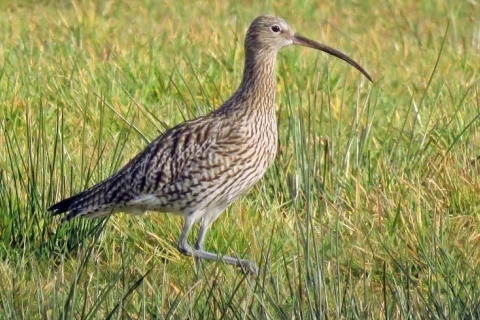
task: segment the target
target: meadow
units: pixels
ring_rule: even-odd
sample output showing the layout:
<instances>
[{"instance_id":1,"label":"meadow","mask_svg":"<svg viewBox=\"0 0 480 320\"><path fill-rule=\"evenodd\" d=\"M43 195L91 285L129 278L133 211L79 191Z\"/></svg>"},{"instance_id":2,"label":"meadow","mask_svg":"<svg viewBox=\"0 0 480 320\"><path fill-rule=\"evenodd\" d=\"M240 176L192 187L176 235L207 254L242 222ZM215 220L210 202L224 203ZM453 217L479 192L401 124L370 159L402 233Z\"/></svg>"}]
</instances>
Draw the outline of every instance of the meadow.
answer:
<instances>
[{"instance_id":1,"label":"meadow","mask_svg":"<svg viewBox=\"0 0 480 320\"><path fill-rule=\"evenodd\" d=\"M0 287L0 319L268 319L480 319L480 139L480 1L411 0L255 1L114 0L110 1L0 1ZM159 212L139 216L120 214L101 220L77 219L65 225L45 211L50 205L111 175L167 128L215 109L236 90L242 76L244 34L253 18L266 13L282 16L301 34L345 52L361 64L375 79L373 85L347 63L313 50L296 47L283 49L278 55L277 113L279 126L279 151L274 165L253 191L230 206L207 234L206 249L257 261L261 269L257 277L248 275L229 265L207 261L198 273L193 259L178 254L176 246L183 220Z\"/></svg>"}]
</instances>

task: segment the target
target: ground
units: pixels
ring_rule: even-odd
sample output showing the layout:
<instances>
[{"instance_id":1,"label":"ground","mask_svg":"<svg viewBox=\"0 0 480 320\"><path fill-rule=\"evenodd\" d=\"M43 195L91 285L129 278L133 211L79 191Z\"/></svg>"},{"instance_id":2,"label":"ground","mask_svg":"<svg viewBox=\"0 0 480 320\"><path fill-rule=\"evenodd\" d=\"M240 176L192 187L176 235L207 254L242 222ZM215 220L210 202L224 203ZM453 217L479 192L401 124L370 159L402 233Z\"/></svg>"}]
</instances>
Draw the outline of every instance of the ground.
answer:
<instances>
[{"instance_id":1,"label":"ground","mask_svg":"<svg viewBox=\"0 0 480 320\"><path fill-rule=\"evenodd\" d=\"M480 3L476 1L309 1L207 1L130 1L5 1L0 4L0 103L0 318L148 318L389 318L480 319L480 173L480 133L478 123L480 112ZM257 261L261 269L258 277L246 276L233 266L206 262L197 274L193 259L181 255L175 250L182 223L178 217L151 213L144 216L117 215L101 221L78 220L62 225L45 211L49 205L109 176L166 128L217 108L237 87L242 77L244 32L255 16L271 12L286 19L299 33L347 53L365 67L376 81L372 84L345 62L307 48L285 48L278 55L278 88L279 152L274 166L252 192L235 203L215 223L206 240L206 249Z\"/></svg>"}]
</instances>

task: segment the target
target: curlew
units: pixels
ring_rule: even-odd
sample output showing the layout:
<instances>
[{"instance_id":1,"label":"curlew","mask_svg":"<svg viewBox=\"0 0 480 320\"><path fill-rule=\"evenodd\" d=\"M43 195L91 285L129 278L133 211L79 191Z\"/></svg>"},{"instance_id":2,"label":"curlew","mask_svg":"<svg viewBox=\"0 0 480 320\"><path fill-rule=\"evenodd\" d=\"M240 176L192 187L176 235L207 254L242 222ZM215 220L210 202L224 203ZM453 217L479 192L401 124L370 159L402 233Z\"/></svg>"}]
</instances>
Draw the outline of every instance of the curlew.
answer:
<instances>
[{"instance_id":1,"label":"curlew","mask_svg":"<svg viewBox=\"0 0 480 320\"><path fill-rule=\"evenodd\" d=\"M206 115L180 124L168 130L152 142L139 154L115 174L86 190L53 205L48 209L54 215L67 213L62 222L77 217L98 218L117 212L141 214L147 211L166 212L184 216L184 224L178 242L178 251L197 259L218 260L240 267L246 272L257 273L257 267L253 262L235 257L218 255L204 250L204 239L209 227L232 202L253 187L262 177L275 158L277 149L277 125L275 111L276 74L275 69L277 52L281 48L292 45L299 45L319 50L340 58L356 68L372 82L370 75L356 62L341 52L297 34L282 18L271 16L260 16L254 20L248 29L245 41L245 61L243 78L237 91L217 109ZM198 236L193 247L187 241L192 227L198 220L200 224Z\"/></svg>"}]
</instances>

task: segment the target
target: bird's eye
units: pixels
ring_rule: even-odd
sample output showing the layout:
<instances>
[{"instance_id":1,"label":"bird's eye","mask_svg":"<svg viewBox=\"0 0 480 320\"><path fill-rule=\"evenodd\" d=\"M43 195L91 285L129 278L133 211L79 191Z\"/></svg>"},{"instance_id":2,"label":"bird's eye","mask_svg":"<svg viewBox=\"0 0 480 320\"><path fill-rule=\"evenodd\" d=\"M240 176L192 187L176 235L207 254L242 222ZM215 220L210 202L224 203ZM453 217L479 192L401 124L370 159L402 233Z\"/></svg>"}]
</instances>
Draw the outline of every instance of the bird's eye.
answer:
<instances>
[{"instance_id":1,"label":"bird's eye","mask_svg":"<svg viewBox=\"0 0 480 320\"><path fill-rule=\"evenodd\" d=\"M281 29L280 28L278 25L273 25L271 28L272 32L277 33L279 33Z\"/></svg>"}]
</instances>

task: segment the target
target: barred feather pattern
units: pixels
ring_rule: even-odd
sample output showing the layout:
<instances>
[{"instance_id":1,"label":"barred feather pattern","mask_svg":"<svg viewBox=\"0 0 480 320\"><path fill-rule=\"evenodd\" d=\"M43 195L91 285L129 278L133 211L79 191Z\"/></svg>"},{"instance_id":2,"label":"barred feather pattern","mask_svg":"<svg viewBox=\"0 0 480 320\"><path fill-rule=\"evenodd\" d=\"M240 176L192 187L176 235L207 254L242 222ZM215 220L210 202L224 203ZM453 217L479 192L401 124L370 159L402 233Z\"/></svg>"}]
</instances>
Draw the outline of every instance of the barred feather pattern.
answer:
<instances>
[{"instance_id":1,"label":"barred feather pattern","mask_svg":"<svg viewBox=\"0 0 480 320\"><path fill-rule=\"evenodd\" d=\"M203 210L226 206L250 189L264 174L266 170L273 162L277 149L277 127L274 102L276 89L275 62L276 52L251 50L248 41L255 41L255 35L247 36L244 75L241 85L231 98L226 101L220 108L207 115L181 124L168 130L147 146L145 150L134 158L124 167L114 175L92 187L49 208L54 215L68 212L64 220L68 220L80 216L95 218L121 211L134 214L140 214L146 211L157 211L174 213L186 216Z\"/></svg>"}]
</instances>

